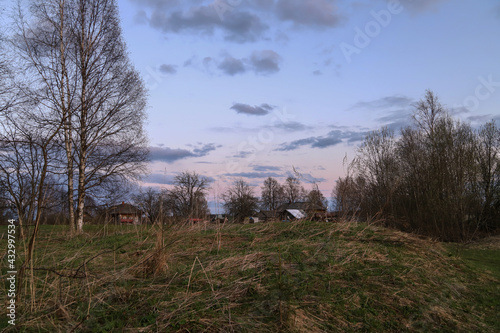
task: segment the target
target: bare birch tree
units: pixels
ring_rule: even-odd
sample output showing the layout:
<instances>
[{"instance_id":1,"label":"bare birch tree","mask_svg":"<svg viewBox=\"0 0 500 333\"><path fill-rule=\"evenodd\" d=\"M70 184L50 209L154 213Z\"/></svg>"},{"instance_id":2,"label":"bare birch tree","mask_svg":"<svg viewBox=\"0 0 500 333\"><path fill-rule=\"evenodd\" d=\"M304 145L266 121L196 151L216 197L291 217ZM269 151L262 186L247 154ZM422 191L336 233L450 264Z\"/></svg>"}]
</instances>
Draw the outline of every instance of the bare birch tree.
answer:
<instances>
[{"instance_id":1,"label":"bare birch tree","mask_svg":"<svg viewBox=\"0 0 500 333\"><path fill-rule=\"evenodd\" d=\"M17 53L25 70L25 87L21 89L26 97L39 101L47 110L44 122L63 123L63 129L58 134L58 140L66 154L66 158L62 163L66 169L60 172L66 174L67 198L67 204L70 226L74 231L74 189L73 182L74 176L72 138L72 115L76 106L76 90L78 79L75 63L75 42L71 27L72 3L68 0L49 0L47 1L32 1L28 2L18 1L18 12L16 20L18 35L14 40ZM28 13L22 8L29 8Z\"/></svg>"},{"instance_id":2,"label":"bare birch tree","mask_svg":"<svg viewBox=\"0 0 500 333\"><path fill-rule=\"evenodd\" d=\"M115 0L74 0L73 31L76 49L76 63L79 79L77 88L78 104L74 114L74 157L78 171L76 223L78 231L82 231L85 196L88 191L103 184L103 182L123 177L132 178L142 173L147 158L146 137L143 131L143 124L145 117L146 95L143 83L138 73L129 62L121 32L116 4Z\"/></svg>"},{"instance_id":3,"label":"bare birch tree","mask_svg":"<svg viewBox=\"0 0 500 333\"><path fill-rule=\"evenodd\" d=\"M68 193L69 220L82 232L86 194L109 183L125 178L130 179L142 172L147 157L146 138L143 129L146 102L144 86L138 74L128 60L120 29L117 9L115 0L28 0L29 6L23 6L19 0L18 30L20 35L16 40L19 55L30 70L29 87L36 95L31 94L49 110L45 122L63 123L59 141L66 153L65 170ZM76 213L73 209L76 191ZM22 12L24 7L29 8L29 13Z\"/></svg>"}]
</instances>

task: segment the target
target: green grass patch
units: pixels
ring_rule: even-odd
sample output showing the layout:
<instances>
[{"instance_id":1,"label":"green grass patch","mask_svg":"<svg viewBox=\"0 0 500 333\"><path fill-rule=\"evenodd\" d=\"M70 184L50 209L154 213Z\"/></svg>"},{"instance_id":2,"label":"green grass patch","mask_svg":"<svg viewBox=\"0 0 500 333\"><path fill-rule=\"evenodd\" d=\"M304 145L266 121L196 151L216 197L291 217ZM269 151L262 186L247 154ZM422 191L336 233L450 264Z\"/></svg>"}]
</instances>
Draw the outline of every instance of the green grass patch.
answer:
<instances>
[{"instance_id":1,"label":"green grass patch","mask_svg":"<svg viewBox=\"0 0 500 333\"><path fill-rule=\"evenodd\" d=\"M471 305L477 310L486 314L495 312L500 314L500 236L496 236L481 240L475 243L466 245L447 245L450 251L450 255L454 255L463 260L466 266L473 272L478 272L482 273L477 276L470 273L471 279L469 286L472 291L476 294L475 303ZM500 332L500 322L497 318L485 315L481 319L496 331Z\"/></svg>"},{"instance_id":2,"label":"green grass patch","mask_svg":"<svg viewBox=\"0 0 500 333\"><path fill-rule=\"evenodd\" d=\"M132 226L86 226L83 235L71 236L63 226L42 226L36 245L34 263L35 299L31 295L28 281L23 285L16 328L8 327L5 316L0 318L0 327L7 331L44 332L157 332L323 332L328 331L351 332L472 332L500 332L497 316L499 312L500 248L498 240L466 247L440 243L364 223L330 223L302 221L291 223L266 223L218 226L209 224L182 227ZM0 226L0 247L6 249L5 228ZM23 241L19 240L20 266L24 249ZM0 295L5 295L5 284Z\"/></svg>"}]
</instances>

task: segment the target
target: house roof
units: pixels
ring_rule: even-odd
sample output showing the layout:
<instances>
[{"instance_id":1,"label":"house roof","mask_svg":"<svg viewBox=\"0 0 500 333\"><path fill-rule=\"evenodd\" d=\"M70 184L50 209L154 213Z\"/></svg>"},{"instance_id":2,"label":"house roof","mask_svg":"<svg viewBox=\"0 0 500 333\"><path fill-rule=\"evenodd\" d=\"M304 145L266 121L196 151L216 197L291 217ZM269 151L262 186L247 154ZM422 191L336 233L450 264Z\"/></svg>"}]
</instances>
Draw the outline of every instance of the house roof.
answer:
<instances>
[{"instance_id":1,"label":"house roof","mask_svg":"<svg viewBox=\"0 0 500 333\"><path fill-rule=\"evenodd\" d=\"M111 215L116 214L142 214L142 211L135 206L127 203L122 203L122 204L114 206L109 209L109 212Z\"/></svg>"},{"instance_id":2,"label":"house roof","mask_svg":"<svg viewBox=\"0 0 500 333\"><path fill-rule=\"evenodd\" d=\"M306 217L306 213L302 210L294 209L287 209L286 211L293 215L296 219L302 219Z\"/></svg>"},{"instance_id":3,"label":"house roof","mask_svg":"<svg viewBox=\"0 0 500 333\"><path fill-rule=\"evenodd\" d=\"M317 210L326 211L326 209L325 208L313 203L305 202L296 202L294 203L288 203L280 205L277 210L279 212L283 212L290 209L305 210L303 211Z\"/></svg>"}]
</instances>

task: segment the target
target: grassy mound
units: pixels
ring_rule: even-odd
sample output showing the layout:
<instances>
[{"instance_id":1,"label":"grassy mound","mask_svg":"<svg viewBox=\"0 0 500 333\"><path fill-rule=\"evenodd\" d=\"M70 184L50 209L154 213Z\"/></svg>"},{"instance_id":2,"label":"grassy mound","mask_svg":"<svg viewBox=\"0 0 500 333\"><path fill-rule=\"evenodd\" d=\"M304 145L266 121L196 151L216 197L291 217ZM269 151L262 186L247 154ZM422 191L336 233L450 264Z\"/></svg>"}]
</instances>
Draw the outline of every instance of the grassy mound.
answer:
<instances>
[{"instance_id":1,"label":"grassy mound","mask_svg":"<svg viewBox=\"0 0 500 333\"><path fill-rule=\"evenodd\" d=\"M35 302L24 296L20 305L16 330L41 332L271 332L356 332L360 331L381 332L421 331L432 332L494 332L500 330L496 317L500 309L500 252L499 239L492 239L486 243L467 247L440 243L372 225L348 222L347 223L304 222L221 226L205 225L161 229L157 227L88 226L84 235L69 237L62 226L44 226L38 240L34 267L37 285ZM0 326L14 332L14 327L7 327L7 317L1 316ZM6 249L5 231L0 229L4 235L0 241L1 248ZM18 251L22 251L22 243L18 243Z\"/></svg>"}]
</instances>

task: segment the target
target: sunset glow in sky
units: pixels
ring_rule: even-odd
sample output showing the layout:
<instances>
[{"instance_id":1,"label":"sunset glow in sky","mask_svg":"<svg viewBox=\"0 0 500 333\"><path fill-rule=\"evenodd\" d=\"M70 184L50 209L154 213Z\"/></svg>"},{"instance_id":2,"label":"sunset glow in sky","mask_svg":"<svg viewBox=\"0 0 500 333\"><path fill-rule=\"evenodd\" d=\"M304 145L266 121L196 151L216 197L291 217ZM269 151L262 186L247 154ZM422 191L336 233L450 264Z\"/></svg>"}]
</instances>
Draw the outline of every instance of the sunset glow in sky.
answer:
<instances>
[{"instance_id":1,"label":"sunset glow in sky","mask_svg":"<svg viewBox=\"0 0 500 333\"><path fill-rule=\"evenodd\" d=\"M119 0L119 6L124 37L133 63L141 73L149 90L149 117L147 127L151 149L151 174L144 180L147 186L168 186L176 172L193 170L213 179L211 197L221 192L235 179L242 177L257 187L255 194L260 195L260 184L270 175L282 181L296 169L302 174L306 190L314 180L329 198L336 179L344 174L343 157L352 158L366 133L386 125L397 131L410 123L411 106L424 95L426 89L432 89L455 116L476 126L492 119L500 119L500 3L495 0L469 1L405 0L399 1L277 0Z\"/></svg>"}]
</instances>

